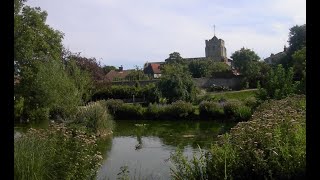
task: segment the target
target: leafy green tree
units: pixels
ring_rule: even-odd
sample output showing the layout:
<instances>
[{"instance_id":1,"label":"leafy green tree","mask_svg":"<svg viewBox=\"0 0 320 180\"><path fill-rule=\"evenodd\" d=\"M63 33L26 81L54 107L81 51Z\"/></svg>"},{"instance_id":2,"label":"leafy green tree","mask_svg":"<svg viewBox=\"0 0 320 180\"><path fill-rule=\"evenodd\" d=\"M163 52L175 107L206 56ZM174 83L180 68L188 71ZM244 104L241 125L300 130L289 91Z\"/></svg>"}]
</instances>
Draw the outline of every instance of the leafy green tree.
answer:
<instances>
[{"instance_id":1,"label":"leafy green tree","mask_svg":"<svg viewBox=\"0 0 320 180\"><path fill-rule=\"evenodd\" d=\"M59 31L53 29L46 24L45 23L47 16L47 12L43 11L38 7L34 8L24 5L24 1L18 1L16 0L14 4L14 58L15 74L19 76L24 76L24 72L29 73L28 71L33 71L33 63L37 61L54 60L60 60L61 55L62 51L62 42L63 34Z\"/></svg>"},{"instance_id":2,"label":"leafy green tree","mask_svg":"<svg viewBox=\"0 0 320 180\"><path fill-rule=\"evenodd\" d=\"M71 59L71 60L66 62L65 70L73 81L82 99L82 103L88 102L90 100L93 90L93 82L90 76L89 72L82 70L77 65L75 61L76 60Z\"/></svg>"},{"instance_id":3,"label":"leafy green tree","mask_svg":"<svg viewBox=\"0 0 320 180\"><path fill-rule=\"evenodd\" d=\"M306 69L306 47L304 47L299 50L295 51L293 55L292 54L293 67L295 75L295 79L299 80L302 79L303 73L305 73Z\"/></svg>"},{"instance_id":4,"label":"leafy green tree","mask_svg":"<svg viewBox=\"0 0 320 180\"><path fill-rule=\"evenodd\" d=\"M197 78L206 77L208 74L208 63L209 65L208 61L200 60L194 60L196 61L191 61L188 65L189 71L192 75L193 78Z\"/></svg>"},{"instance_id":5,"label":"leafy green tree","mask_svg":"<svg viewBox=\"0 0 320 180\"><path fill-rule=\"evenodd\" d=\"M148 79L148 76L144 74L143 69L142 70L139 66L135 66L137 67L127 75L126 79L133 80L144 80Z\"/></svg>"},{"instance_id":6,"label":"leafy green tree","mask_svg":"<svg viewBox=\"0 0 320 180\"><path fill-rule=\"evenodd\" d=\"M306 24L299 26L297 25L290 28L289 37L289 45L288 54L290 55L294 54L294 52L301 49L306 46Z\"/></svg>"},{"instance_id":7,"label":"leafy green tree","mask_svg":"<svg viewBox=\"0 0 320 180\"><path fill-rule=\"evenodd\" d=\"M53 61L43 62L39 61L36 65L38 70L37 72L33 74L32 78L23 78L18 88L20 94L24 99L24 114L23 112L24 119L29 119L30 121L34 121L47 120L50 116L53 117L59 116L66 117L74 113L75 113L76 108L81 102L81 95L74 82L68 75L64 70L62 63L57 61ZM44 118L39 119L40 114Z\"/></svg>"},{"instance_id":8,"label":"leafy green tree","mask_svg":"<svg viewBox=\"0 0 320 180\"><path fill-rule=\"evenodd\" d=\"M285 56L281 59L280 60L278 64L282 64L282 66L286 68L293 67L295 62L294 62L293 58L293 54L297 51L303 49L305 46L306 48L306 24L299 26L297 25L290 28L289 37L288 43L289 41L289 46Z\"/></svg>"},{"instance_id":9,"label":"leafy green tree","mask_svg":"<svg viewBox=\"0 0 320 180\"><path fill-rule=\"evenodd\" d=\"M169 53L169 58L168 58L164 61L169 64L176 63L180 64L184 64L185 62L183 58L181 56L179 52L174 52L170 54Z\"/></svg>"},{"instance_id":10,"label":"leafy green tree","mask_svg":"<svg viewBox=\"0 0 320 180\"><path fill-rule=\"evenodd\" d=\"M15 96L14 100L15 106L15 119L34 121L46 120L51 117L66 117L74 113L77 107L82 102L81 97L84 98L89 85L85 74L81 72L75 64L69 64L64 58L64 51L62 43L63 34L59 31L53 29L46 24L47 13L39 8L30 7L25 5L23 0L14 0L14 55L15 77L18 77L19 83L15 84L14 92Z\"/></svg>"},{"instance_id":11,"label":"leafy green tree","mask_svg":"<svg viewBox=\"0 0 320 180\"><path fill-rule=\"evenodd\" d=\"M160 92L162 97L167 98L170 102L174 102L178 100L191 101L195 98L196 88L193 81L191 76L187 69L183 66L182 65L174 64L172 65L168 64L164 66L163 73L157 85L158 89Z\"/></svg>"},{"instance_id":12,"label":"leafy green tree","mask_svg":"<svg viewBox=\"0 0 320 180\"><path fill-rule=\"evenodd\" d=\"M299 81L298 89L298 93L300 93L305 94L306 92L306 47L303 47L303 48L297 51L292 55L293 61L294 79L298 81Z\"/></svg>"},{"instance_id":13,"label":"leafy green tree","mask_svg":"<svg viewBox=\"0 0 320 180\"><path fill-rule=\"evenodd\" d=\"M281 99L287 97L287 96L296 92L298 83L293 82L293 75L294 75L292 67L287 70L280 65L278 65L277 68L271 70L268 74L266 83L264 87L263 88L259 88L258 94L258 98L262 100L265 100L269 98L274 99Z\"/></svg>"},{"instance_id":14,"label":"leafy green tree","mask_svg":"<svg viewBox=\"0 0 320 180\"><path fill-rule=\"evenodd\" d=\"M114 66L104 66L102 67L104 71L104 75L105 74L109 73L111 70L115 70L118 69Z\"/></svg>"},{"instance_id":15,"label":"leafy green tree","mask_svg":"<svg viewBox=\"0 0 320 180\"><path fill-rule=\"evenodd\" d=\"M270 71L271 67L266 63L262 61L253 61L248 63L247 62L247 67L245 71L243 73L243 78L244 76L243 82L248 84L250 88L255 88L257 87L257 83L260 82L262 86L266 83L267 73Z\"/></svg>"},{"instance_id":16,"label":"leafy green tree","mask_svg":"<svg viewBox=\"0 0 320 180\"><path fill-rule=\"evenodd\" d=\"M213 76L215 74L213 73L222 72L226 72L231 71L231 67L227 64L223 62L215 62L209 61L208 66L209 75Z\"/></svg>"},{"instance_id":17,"label":"leafy green tree","mask_svg":"<svg viewBox=\"0 0 320 180\"><path fill-rule=\"evenodd\" d=\"M233 58L234 66L242 72L247 70L248 64L250 62L257 62L260 58L254 51L246 48L242 48L239 50L234 52L231 56L232 60Z\"/></svg>"}]
</instances>

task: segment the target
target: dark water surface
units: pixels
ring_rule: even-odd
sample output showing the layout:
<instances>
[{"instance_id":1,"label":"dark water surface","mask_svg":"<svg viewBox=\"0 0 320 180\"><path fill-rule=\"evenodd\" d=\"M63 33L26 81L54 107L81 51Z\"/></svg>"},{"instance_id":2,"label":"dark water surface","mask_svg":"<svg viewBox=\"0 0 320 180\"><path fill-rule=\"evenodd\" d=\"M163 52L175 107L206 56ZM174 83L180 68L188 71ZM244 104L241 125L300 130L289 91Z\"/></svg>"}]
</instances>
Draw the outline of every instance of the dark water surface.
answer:
<instances>
[{"instance_id":1,"label":"dark water surface","mask_svg":"<svg viewBox=\"0 0 320 180\"><path fill-rule=\"evenodd\" d=\"M121 168L127 165L130 179L170 179L170 167L172 167L172 163L169 159L171 153L174 153L177 148L181 148L184 154L190 157L200 151L199 148L206 149L216 140L217 135L224 133L236 124L232 123L221 123L210 121L168 121L122 120L118 120L112 137L105 139L100 142L104 156L104 160L102 165L98 172L97 178L98 180L107 179L118 179Z\"/></svg>"}]
</instances>

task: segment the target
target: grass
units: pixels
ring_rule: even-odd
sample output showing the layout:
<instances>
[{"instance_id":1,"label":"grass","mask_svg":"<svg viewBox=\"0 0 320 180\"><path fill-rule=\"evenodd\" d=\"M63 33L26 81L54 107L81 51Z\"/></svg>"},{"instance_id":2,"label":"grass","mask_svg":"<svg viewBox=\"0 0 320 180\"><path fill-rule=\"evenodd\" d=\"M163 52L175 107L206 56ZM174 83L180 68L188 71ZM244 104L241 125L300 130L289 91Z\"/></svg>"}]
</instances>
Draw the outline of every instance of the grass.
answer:
<instances>
[{"instance_id":1,"label":"grass","mask_svg":"<svg viewBox=\"0 0 320 180\"><path fill-rule=\"evenodd\" d=\"M90 136L83 132L77 130L73 131L60 124L53 124L47 129L37 129L30 128L27 133L23 134L21 137L15 139L14 144L14 179L25 180L48 179L95 179L96 173L102 159L101 153L97 149L97 145L95 136Z\"/></svg>"},{"instance_id":2,"label":"grass","mask_svg":"<svg viewBox=\"0 0 320 180\"><path fill-rule=\"evenodd\" d=\"M234 99L238 100L243 101L248 98L251 97L255 96L255 91L256 93L257 89L252 89L248 90L237 91L219 92L215 92L217 93L211 92L206 92L208 93L204 96L214 97L214 100L218 101L219 99L223 99L227 100Z\"/></svg>"},{"instance_id":3,"label":"grass","mask_svg":"<svg viewBox=\"0 0 320 180\"><path fill-rule=\"evenodd\" d=\"M97 144L98 138L96 137L104 136L112 133L113 125L113 120L111 119L107 110L103 104L103 101L91 103L83 107L79 107L78 111L72 119L70 116L70 120L67 124L65 123L58 124L52 123L47 129L36 129L30 128L27 132L23 133L21 137L15 138L14 145L14 179L24 180L43 179L95 179L97 170L103 157L102 157Z\"/></svg>"}]
</instances>

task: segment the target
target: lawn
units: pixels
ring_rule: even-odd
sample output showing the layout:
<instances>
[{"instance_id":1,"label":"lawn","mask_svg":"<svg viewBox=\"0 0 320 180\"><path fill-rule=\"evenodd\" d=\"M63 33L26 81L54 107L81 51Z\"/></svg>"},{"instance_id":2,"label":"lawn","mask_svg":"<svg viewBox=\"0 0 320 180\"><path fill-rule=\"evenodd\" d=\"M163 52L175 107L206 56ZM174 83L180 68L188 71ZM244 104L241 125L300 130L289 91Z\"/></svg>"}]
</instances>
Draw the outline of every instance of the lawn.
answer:
<instances>
[{"instance_id":1,"label":"lawn","mask_svg":"<svg viewBox=\"0 0 320 180\"><path fill-rule=\"evenodd\" d=\"M214 97L215 100L218 100L222 98L227 100L230 99L236 99L242 101L249 97L251 97L255 96L255 91L256 93L257 89L251 89L247 90L236 91L220 92L208 92L204 95L201 96L207 96Z\"/></svg>"}]
</instances>

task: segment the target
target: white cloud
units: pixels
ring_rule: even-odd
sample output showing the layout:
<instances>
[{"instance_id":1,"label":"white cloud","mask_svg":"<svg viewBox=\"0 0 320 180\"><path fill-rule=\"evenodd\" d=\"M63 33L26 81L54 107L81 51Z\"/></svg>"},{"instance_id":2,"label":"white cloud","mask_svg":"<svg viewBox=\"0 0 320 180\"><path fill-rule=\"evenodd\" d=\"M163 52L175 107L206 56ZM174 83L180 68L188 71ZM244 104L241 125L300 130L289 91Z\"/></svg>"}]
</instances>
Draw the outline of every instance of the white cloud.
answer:
<instances>
[{"instance_id":1,"label":"white cloud","mask_svg":"<svg viewBox=\"0 0 320 180\"><path fill-rule=\"evenodd\" d=\"M213 37L213 25L216 24L216 35L225 40L228 56L242 47L248 47L257 52L260 57L265 57L273 53L281 51L288 38L289 28L296 24L300 25L306 22L305 0L285 0L251 1L245 0L232 2L219 0L212 1L180 0L173 1L169 0L156 1L138 0L70 0L66 1L58 0L53 1L49 0L38 1L30 0L26 3L33 6L39 6L43 9L48 11L48 24L65 33L64 44L73 51L80 52L84 55L90 57L103 58L103 64L114 65L125 65L129 67L136 65L142 66L144 62L152 60L161 61L168 57L169 53L177 50L184 57L199 57L204 56L205 40Z\"/></svg>"}]
</instances>

